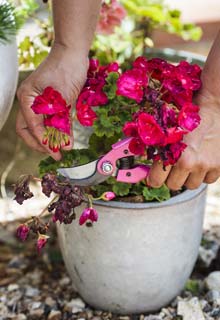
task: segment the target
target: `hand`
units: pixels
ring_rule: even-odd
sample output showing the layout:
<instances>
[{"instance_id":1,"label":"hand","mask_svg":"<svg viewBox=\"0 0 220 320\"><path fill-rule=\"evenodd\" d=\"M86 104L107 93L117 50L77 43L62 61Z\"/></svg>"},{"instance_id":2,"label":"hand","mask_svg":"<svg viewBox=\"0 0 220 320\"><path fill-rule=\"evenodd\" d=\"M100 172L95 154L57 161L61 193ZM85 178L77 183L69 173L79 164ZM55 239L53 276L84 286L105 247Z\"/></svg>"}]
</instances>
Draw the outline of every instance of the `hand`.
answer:
<instances>
[{"instance_id":1,"label":"hand","mask_svg":"<svg viewBox=\"0 0 220 320\"><path fill-rule=\"evenodd\" d=\"M59 44L55 44L51 50L51 52L41 65L21 84L17 92L18 99L21 107L17 116L16 130L18 135L33 149L41 152L48 153L56 160L61 160L61 155L60 151L55 153L49 149L49 147L42 144L42 140L44 133L43 117L34 113L31 108L30 108L36 96L42 93L45 87L51 86L62 94L67 103L73 106L83 86L86 79L88 64L88 58L82 54L76 53L71 49ZM72 148L73 142L73 138L71 138L70 146L62 148L66 150Z\"/></svg>"},{"instance_id":2,"label":"hand","mask_svg":"<svg viewBox=\"0 0 220 320\"><path fill-rule=\"evenodd\" d=\"M179 190L183 185L190 189L195 189L201 185L204 182L209 184L214 182L220 177L220 152L219 154L220 146L220 101L213 93L207 90L203 89L196 98L195 103L200 106L200 110L201 122L198 128L186 135L184 141L187 145L187 147L175 165L167 167L165 172L161 163L155 163L152 167L147 182L151 187L159 187L164 183L172 190Z\"/></svg>"}]
</instances>

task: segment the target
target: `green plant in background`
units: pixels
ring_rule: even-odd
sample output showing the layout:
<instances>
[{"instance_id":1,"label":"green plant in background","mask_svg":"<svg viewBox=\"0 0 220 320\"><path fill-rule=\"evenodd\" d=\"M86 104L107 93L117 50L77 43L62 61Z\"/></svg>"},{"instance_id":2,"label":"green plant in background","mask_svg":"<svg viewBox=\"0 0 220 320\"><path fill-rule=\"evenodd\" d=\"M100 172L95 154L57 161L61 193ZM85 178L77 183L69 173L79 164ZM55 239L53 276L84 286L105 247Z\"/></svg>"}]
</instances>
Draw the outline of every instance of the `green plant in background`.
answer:
<instances>
[{"instance_id":1,"label":"green plant in background","mask_svg":"<svg viewBox=\"0 0 220 320\"><path fill-rule=\"evenodd\" d=\"M53 28L50 6L49 4L45 5L48 15L44 18L40 18L38 14L39 4L34 0L19 0L16 10L17 15L19 16L22 24L24 24L27 20L32 21L35 23L38 30L38 33L32 36L28 35L19 41L18 51L19 55L19 64L21 68L26 69L32 69L37 67L48 54L50 48L52 44L53 34Z\"/></svg>"},{"instance_id":2,"label":"green plant in background","mask_svg":"<svg viewBox=\"0 0 220 320\"><path fill-rule=\"evenodd\" d=\"M3 44L10 42L13 36L15 36L16 33L20 25L20 22L18 16L16 15L14 6L10 3L2 2L4 3L0 4L0 43L5 43Z\"/></svg>"},{"instance_id":3,"label":"green plant in background","mask_svg":"<svg viewBox=\"0 0 220 320\"><path fill-rule=\"evenodd\" d=\"M123 7L126 13L121 22L117 24L111 33L103 34L97 31L91 50L91 55L97 57L102 64L117 60L122 63L143 54L147 48L153 46L153 32L157 29L163 30L169 33L175 34L181 37L185 40L192 40L196 41L200 39L202 33L200 28L190 23L183 23L181 20L181 12L175 9L171 9L161 0L105 0L103 3L100 19L102 15L110 16L108 23L111 24L111 15L114 15L117 10L109 10L110 7L116 5ZM20 66L24 68L30 68L37 67L39 63L43 60L48 53L53 41L53 31L50 5L48 5L48 19L39 18L37 11L38 5L36 5L35 0L21 0L21 5L20 14L26 18L29 16L36 22L39 28L39 32L37 36L27 36L19 43L19 58Z\"/></svg>"}]
</instances>

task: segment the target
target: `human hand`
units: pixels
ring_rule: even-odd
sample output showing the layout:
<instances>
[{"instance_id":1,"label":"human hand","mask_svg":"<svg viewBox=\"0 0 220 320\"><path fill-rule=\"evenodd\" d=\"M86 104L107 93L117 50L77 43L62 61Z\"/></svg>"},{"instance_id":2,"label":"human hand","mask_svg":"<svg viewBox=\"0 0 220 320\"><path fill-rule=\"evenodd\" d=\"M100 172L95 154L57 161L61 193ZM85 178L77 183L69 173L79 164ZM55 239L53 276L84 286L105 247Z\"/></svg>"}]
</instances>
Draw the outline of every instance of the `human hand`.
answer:
<instances>
[{"instance_id":1,"label":"human hand","mask_svg":"<svg viewBox=\"0 0 220 320\"><path fill-rule=\"evenodd\" d=\"M159 187L164 183L172 190L179 190L183 185L190 189L195 189L201 185L204 182L209 184L214 182L220 177L220 155L219 151L220 147L220 102L219 98L207 89L203 89L196 98L195 103L200 106L201 123L196 129L185 136L184 141L187 145L187 147L182 154L180 158L174 166L168 166L164 172L162 163L155 163L151 169L147 181L148 185L155 187Z\"/></svg>"},{"instance_id":2,"label":"human hand","mask_svg":"<svg viewBox=\"0 0 220 320\"><path fill-rule=\"evenodd\" d=\"M48 146L42 144L43 137L45 128L44 128L42 115L35 114L31 108L31 106L36 96L42 93L46 86L50 86L61 93L65 100L73 107L74 104L85 82L88 66L88 58L82 54L76 53L70 48L68 48L59 44L55 44L47 58L43 62L20 86L17 92L18 99L20 104L20 109L17 116L16 131L19 136L25 141L27 145L33 149L41 152L48 153L56 160L61 160L61 153L51 151ZM73 144L73 139L71 136L71 144L68 146L62 148L66 150L71 149Z\"/></svg>"}]
</instances>

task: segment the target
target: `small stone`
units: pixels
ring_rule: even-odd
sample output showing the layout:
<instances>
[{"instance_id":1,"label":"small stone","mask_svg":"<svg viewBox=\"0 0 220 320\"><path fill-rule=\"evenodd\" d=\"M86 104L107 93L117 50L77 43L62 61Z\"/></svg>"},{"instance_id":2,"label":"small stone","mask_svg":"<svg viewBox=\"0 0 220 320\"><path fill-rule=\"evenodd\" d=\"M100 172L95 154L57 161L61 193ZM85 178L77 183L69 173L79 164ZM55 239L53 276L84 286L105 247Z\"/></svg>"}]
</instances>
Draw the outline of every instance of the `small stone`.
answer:
<instances>
[{"instance_id":1,"label":"small stone","mask_svg":"<svg viewBox=\"0 0 220 320\"><path fill-rule=\"evenodd\" d=\"M143 319L146 320L162 320L162 317L161 317L157 315L151 315L147 316Z\"/></svg>"},{"instance_id":2,"label":"small stone","mask_svg":"<svg viewBox=\"0 0 220 320\"><path fill-rule=\"evenodd\" d=\"M208 291L208 292L205 297L206 297L207 301L212 303L220 298L220 292L216 290L212 290Z\"/></svg>"},{"instance_id":3,"label":"small stone","mask_svg":"<svg viewBox=\"0 0 220 320\"><path fill-rule=\"evenodd\" d=\"M56 305L56 301L50 297L47 297L45 301L45 305L46 304L51 307L54 307Z\"/></svg>"},{"instance_id":4,"label":"small stone","mask_svg":"<svg viewBox=\"0 0 220 320\"><path fill-rule=\"evenodd\" d=\"M201 246L200 245L199 252L199 262L203 262L202 263L207 269L210 266L212 261L216 258L219 247L220 246L216 243L213 243L212 247L208 249Z\"/></svg>"},{"instance_id":5,"label":"small stone","mask_svg":"<svg viewBox=\"0 0 220 320\"><path fill-rule=\"evenodd\" d=\"M34 317L39 318L41 319L42 315L43 317L44 311L43 309L33 309L35 310L30 310L30 316Z\"/></svg>"},{"instance_id":6,"label":"small stone","mask_svg":"<svg viewBox=\"0 0 220 320\"><path fill-rule=\"evenodd\" d=\"M60 280L59 282L60 286L64 287L69 285L70 283L70 278L69 277L65 277L61 279Z\"/></svg>"},{"instance_id":7,"label":"small stone","mask_svg":"<svg viewBox=\"0 0 220 320\"><path fill-rule=\"evenodd\" d=\"M40 292L39 291L37 288L29 287L27 287L25 293L26 296L31 298L32 297L38 296Z\"/></svg>"},{"instance_id":8,"label":"small stone","mask_svg":"<svg viewBox=\"0 0 220 320\"><path fill-rule=\"evenodd\" d=\"M211 311L210 316L211 316L215 318L217 318L217 316L219 320L220 312L220 308L215 308Z\"/></svg>"},{"instance_id":9,"label":"small stone","mask_svg":"<svg viewBox=\"0 0 220 320\"><path fill-rule=\"evenodd\" d=\"M26 320L27 319L26 315L22 313L22 314L15 315L17 316L11 319L13 320Z\"/></svg>"},{"instance_id":10,"label":"small stone","mask_svg":"<svg viewBox=\"0 0 220 320\"><path fill-rule=\"evenodd\" d=\"M58 310L52 310L49 314L47 319L50 320L58 320L62 319L62 315L60 311Z\"/></svg>"},{"instance_id":11,"label":"small stone","mask_svg":"<svg viewBox=\"0 0 220 320\"><path fill-rule=\"evenodd\" d=\"M39 309L41 307L42 303L40 302L33 302L31 305L31 309L34 310L35 309Z\"/></svg>"},{"instance_id":12,"label":"small stone","mask_svg":"<svg viewBox=\"0 0 220 320\"><path fill-rule=\"evenodd\" d=\"M9 292L15 291L19 289L19 286L17 284L13 283L9 285L8 286L7 288Z\"/></svg>"},{"instance_id":13,"label":"small stone","mask_svg":"<svg viewBox=\"0 0 220 320\"><path fill-rule=\"evenodd\" d=\"M79 313L77 312L82 312L85 307L85 305L84 301L80 298L75 298L77 299L72 299L71 301L67 303L66 308L66 309L74 314Z\"/></svg>"},{"instance_id":14,"label":"small stone","mask_svg":"<svg viewBox=\"0 0 220 320\"><path fill-rule=\"evenodd\" d=\"M89 319L93 317L93 311L89 309L87 310L86 311L88 320Z\"/></svg>"},{"instance_id":15,"label":"small stone","mask_svg":"<svg viewBox=\"0 0 220 320\"><path fill-rule=\"evenodd\" d=\"M197 297L195 297L189 300L190 301L181 300L178 302L177 313L179 315L183 317L183 320L205 320L205 319L201 306Z\"/></svg>"},{"instance_id":16,"label":"small stone","mask_svg":"<svg viewBox=\"0 0 220 320\"><path fill-rule=\"evenodd\" d=\"M220 291L220 271L215 271L211 273L210 273L206 279L205 278L205 283L206 287L210 290L213 290Z\"/></svg>"}]
</instances>

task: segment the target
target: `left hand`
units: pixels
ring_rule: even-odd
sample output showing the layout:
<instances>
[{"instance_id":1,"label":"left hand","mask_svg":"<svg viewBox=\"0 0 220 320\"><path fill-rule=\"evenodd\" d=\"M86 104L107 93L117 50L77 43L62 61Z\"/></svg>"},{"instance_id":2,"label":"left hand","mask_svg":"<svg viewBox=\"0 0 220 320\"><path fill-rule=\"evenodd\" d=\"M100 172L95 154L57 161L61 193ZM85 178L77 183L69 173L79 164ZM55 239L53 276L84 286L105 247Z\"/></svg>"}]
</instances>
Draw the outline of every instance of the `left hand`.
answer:
<instances>
[{"instance_id":1,"label":"left hand","mask_svg":"<svg viewBox=\"0 0 220 320\"><path fill-rule=\"evenodd\" d=\"M207 90L203 89L198 95L195 102L200 108L201 123L195 130L186 135L184 141L187 145L187 146L180 158L174 166L168 166L164 172L162 163L156 163L152 166L147 180L147 184L152 187L159 187L164 183L172 190L179 190L182 186L186 186L189 189L196 189L204 182L209 184L215 182L220 176L220 97Z\"/></svg>"}]
</instances>

